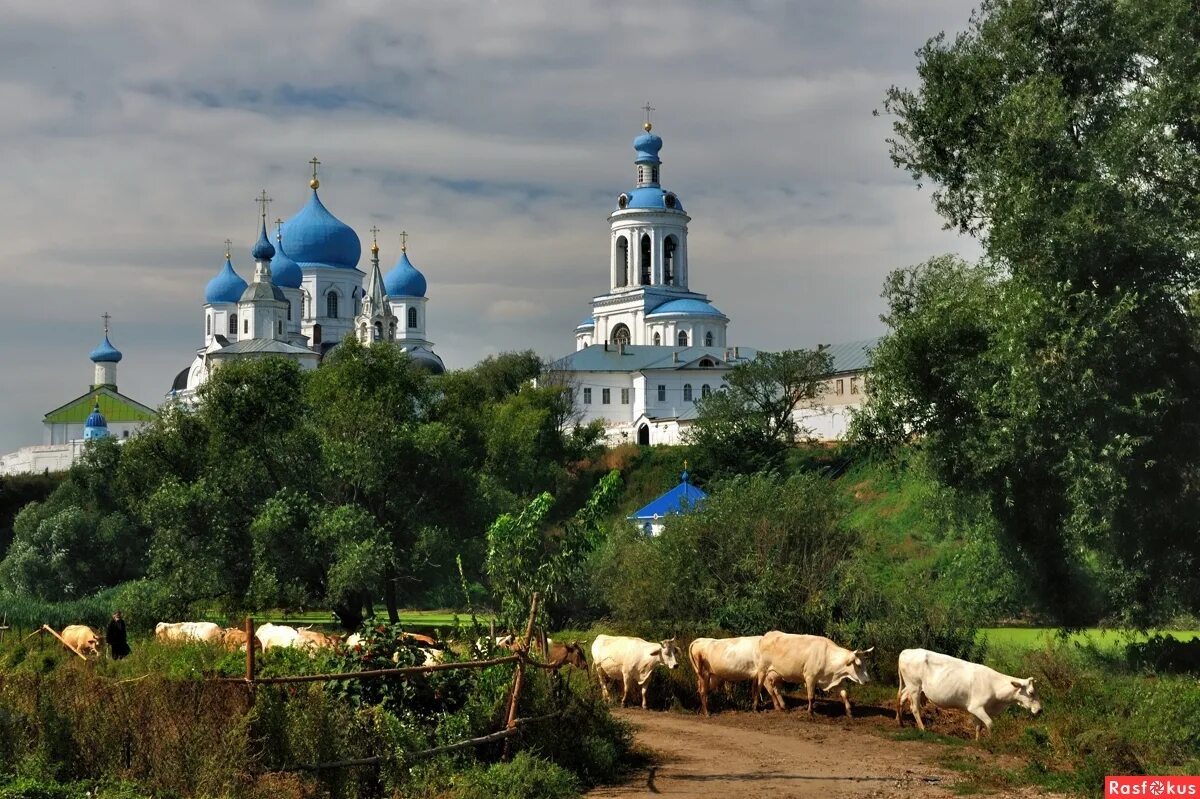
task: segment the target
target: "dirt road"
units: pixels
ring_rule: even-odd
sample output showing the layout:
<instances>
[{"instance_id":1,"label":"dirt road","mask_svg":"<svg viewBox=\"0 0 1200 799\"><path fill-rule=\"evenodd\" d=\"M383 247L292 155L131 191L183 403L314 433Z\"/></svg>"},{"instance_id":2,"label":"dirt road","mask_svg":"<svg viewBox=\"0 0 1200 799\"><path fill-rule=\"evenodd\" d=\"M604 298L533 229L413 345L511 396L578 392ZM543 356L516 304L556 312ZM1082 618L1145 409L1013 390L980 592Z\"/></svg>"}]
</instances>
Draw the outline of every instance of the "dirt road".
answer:
<instances>
[{"instance_id":1,"label":"dirt road","mask_svg":"<svg viewBox=\"0 0 1200 799\"><path fill-rule=\"evenodd\" d=\"M588 794L589 799L617 799L661 795L702 799L721 797L780 799L795 797L920 797L927 799L953 796L952 786L960 777L937 766L937 758L946 748L931 743L891 740L842 723L810 722L803 712L769 713L725 712L705 720L698 715L621 709L617 713L635 726L638 745L652 754L658 763L622 786L597 789Z\"/></svg>"}]
</instances>

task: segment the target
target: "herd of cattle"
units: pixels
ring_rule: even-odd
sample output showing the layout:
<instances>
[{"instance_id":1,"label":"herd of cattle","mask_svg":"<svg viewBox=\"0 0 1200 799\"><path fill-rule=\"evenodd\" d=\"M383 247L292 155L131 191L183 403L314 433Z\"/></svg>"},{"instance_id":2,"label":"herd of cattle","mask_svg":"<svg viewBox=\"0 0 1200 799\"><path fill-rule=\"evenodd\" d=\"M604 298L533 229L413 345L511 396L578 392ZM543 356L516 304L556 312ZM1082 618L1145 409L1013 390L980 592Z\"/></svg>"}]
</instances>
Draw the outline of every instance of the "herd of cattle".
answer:
<instances>
[{"instance_id":1,"label":"herd of cattle","mask_svg":"<svg viewBox=\"0 0 1200 799\"><path fill-rule=\"evenodd\" d=\"M752 705L756 711L764 688L778 711L787 709L779 685L783 683L804 684L811 716L815 690L838 691L848 718L852 715L846 688L847 683L865 684L870 679L862 657L873 650L847 650L826 637L770 631L764 635L718 639L697 637L688 647L688 658L696 676L702 711L709 716L709 695L726 684L751 682ZM923 649L906 649L899 654L896 720L901 724L904 702L908 702L918 728L925 730L920 705L922 696L937 706L963 710L974 716L976 739L984 727L990 732L994 718L1014 702L1036 715L1042 708L1032 679L1007 676L989 667ZM592 665L607 703L611 682L622 684L622 707L636 685L643 709L647 708L646 687L656 666L678 668L681 654L674 638L653 643L636 637L597 635L591 647ZM313 652L324 647L344 646L353 649L363 642L358 632L343 638L307 629L265 623L254 630L254 649L295 648ZM212 622L158 623L154 636L163 642L194 642L220 645L230 651L244 651L249 642L244 629L222 627ZM542 654L549 668L568 666L587 671L589 667L583 648L576 642L564 643L545 638ZM86 625L70 625L62 631L63 640L86 656L99 654L100 637ZM402 632L406 644L417 647L427 666L442 661L446 652L431 637ZM476 649L485 652L493 648L520 650L523 645L512 635L477 641Z\"/></svg>"}]
</instances>

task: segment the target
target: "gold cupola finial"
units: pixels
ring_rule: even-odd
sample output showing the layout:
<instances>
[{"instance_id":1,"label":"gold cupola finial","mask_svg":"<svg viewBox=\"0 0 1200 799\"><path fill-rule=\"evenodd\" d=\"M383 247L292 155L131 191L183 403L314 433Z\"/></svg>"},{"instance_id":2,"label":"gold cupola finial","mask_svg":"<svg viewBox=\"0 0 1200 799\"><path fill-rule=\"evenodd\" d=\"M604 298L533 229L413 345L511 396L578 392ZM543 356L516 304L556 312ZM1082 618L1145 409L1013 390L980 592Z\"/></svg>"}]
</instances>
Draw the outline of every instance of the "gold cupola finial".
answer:
<instances>
[{"instance_id":1,"label":"gold cupola finial","mask_svg":"<svg viewBox=\"0 0 1200 799\"><path fill-rule=\"evenodd\" d=\"M318 189L320 185L320 182L318 178L318 167L321 163L315 155L309 162L312 166L313 170L312 178L310 181L310 188L314 190Z\"/></svg>"},{"instance_id":2,"label":"gold cupola finial","mask_svg":"<svg viewBox=\"0 0 1200 799\"><path fill-rule=\"evenodd\" d=\"M371 247L371 252L376 255L378 254L380 248L377 242L377 234L379 230L377 226L373 226L370 230L373 235L373 241Z\"/></svg>"},{"instance_id":3,"label":"gold cupola finial","mask_svg":"<svg viewBox=\"0 0 1200 799\"><path fill-rule=\"evenodd\" d=\"M282 236L281 227L282 229L283 220L280 218L276 218L275 222L277 230L277 241L281 242Z\"/></svg>"},{"instance_id":4,"label":"gold cupola finial","mask_svg":"<svg viewBox=\"0 0 1200 799\"><path fill-rule=\"evenodd\" d=\"M402 253L406 253L407 249L407 239L409 234L405 231L401 231L400 235L401 243L401 247Z\"/></svg>"},{"instance_id":5,"label":"gold cupola finial","mask_svg":"<svg viewBox=\"0 0 1200 799\"><path fill-rule=\"evenodd\" d=\"M228 237L225 241L226 248L225 249L225 256L227 260L231 258L232 241Z\"/></svg>"},{"instance_id":6,"label":"gold cupola finial","mask_svg":"<svg viewBox=\"0 0 1200 799\"><path fill-rule=\"evenodd\" d=\"M646 118L643 127L646 132L650 132L653 126L651 120L651 111L657 110L650 105L649 101L641 108L645 113Z\"/></svg>"}]
</instances>

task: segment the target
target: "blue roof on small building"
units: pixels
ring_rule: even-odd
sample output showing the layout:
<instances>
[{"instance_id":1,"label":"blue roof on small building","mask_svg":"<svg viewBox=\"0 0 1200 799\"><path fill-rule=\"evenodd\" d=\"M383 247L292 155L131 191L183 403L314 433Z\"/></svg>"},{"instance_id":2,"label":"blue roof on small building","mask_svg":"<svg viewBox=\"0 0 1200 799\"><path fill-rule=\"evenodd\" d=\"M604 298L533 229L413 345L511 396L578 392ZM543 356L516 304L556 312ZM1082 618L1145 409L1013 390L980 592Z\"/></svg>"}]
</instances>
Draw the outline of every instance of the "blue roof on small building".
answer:
<instances>
[{"instance_id":1,"label":"blue roof on small building","mask_svg":"<svg viewBox=\"0 0 1200 799\"><path fill-rule=\"evenodd\" d=\"M92 411L85 421L85 428L107 428L107 421L103 414L101 413L98 400L96 400Z\"/></svg>"},{"instance_id":2,"label":"blue roof on small building","mask_svg":"<svg viewBox=\"0 0 1200 799\"><path fill-rule=\"evenodd\" d=\"M707 302L690 298L685 298L668 301L658 306L647 314L647 318L656 316L675 315L702 315L723 317L724 314Z\"/></svg>"},{"instance_id":3,"label":"blue roof on small building","mask_svg":"<svg viewBox=\"0 0 1200 799\"><path fill-rule=\"evenodd\" d=\"M673 193L658 186L645 186L639 188L635 188L626 193L628 198L626 209L656 209L671 210L683 212L684 208L677 195L674 195L674 204L672 208L667 205L666 196ZM621 210L619 206L617 210Z\"/></svg>"},{"instance_id":4,"label":"blue roof on small building","mask_svg":"<svg viewBox=\"0 0 1200 799\"><path fill-rule=\"evenodd\" d=\"M632 520L643 521L651 521L668 515L692 512L700 502L707 498L707 493L691 484L689 474L685 471L681 476L681 482L628 517Z\"/></svg>"},{"instance_id":5,"label":"blue roof on small building","mask_svg":"<svg viewBox=\"0 0 1200 799\"><path fill-rule=\"evenodd\" d=\"M594 327L595 322L593 317L589 316L581 321L577 326L577 328Z\"/></svg>"}]
</instances>

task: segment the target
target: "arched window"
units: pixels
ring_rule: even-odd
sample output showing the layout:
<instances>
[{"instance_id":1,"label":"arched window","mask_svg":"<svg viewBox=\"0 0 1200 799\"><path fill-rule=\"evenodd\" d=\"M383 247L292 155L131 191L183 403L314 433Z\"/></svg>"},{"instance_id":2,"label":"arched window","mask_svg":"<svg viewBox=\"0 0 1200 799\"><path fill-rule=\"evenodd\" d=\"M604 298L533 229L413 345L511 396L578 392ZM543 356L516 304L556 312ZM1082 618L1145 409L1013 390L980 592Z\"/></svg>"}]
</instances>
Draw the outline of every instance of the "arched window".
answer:
<instances>
[{"instance_id":1,"label":"arched window","mask_svg":"<svg viewBox=\"0 0 1200 799\"><path fill-rule=\"evenodd\" d=\"M640 259L641 285L651 285L651 241L648 234L643 234L641 238L640 247Z\"/></svg>"},{"instance_id":2,"label":"arched window","mask_svg":"<svg viewBox=\"0 0 1200 799\"><path fill-rule=\"evenodd\" d=\"M627 237L622 236L617 239L615 258L618 271L616 285L619 287L627 286L629 281L629 246Z\"/></svg>"},{"instance_id":3,"label":"arched window","mask_svg":"<svg viewBox=\"0 0 1200 799\"><path fill-rule=\"evenodd\" d=\"M683 347L688 347L688 336L686 331L679 331L677 339L678 346Z\"/></svg>"},{"instance_id":4,"label":"arched window","mask_svg":"<svg viewBox=\"0 0 1200 799\"><path fill-rule=\"evenodd\" d=\"M409 329L418 328L418 315L416 307L409 307L407 310L407 325Z\"/></svg>"},{"instance_id":5,"label":"arched window","mask_svg":"<svg viewBox=\"0 0 1200 799\"><path fill-rule=\"evenodd\" d=\"M683 398L685 402L691 402L693 399L693 392L691 384L688 383L683 385Z\"/></svg>"},{"instance_id":6,"label":"arched window","mask_svg":"<svg viewBox=\"0 0 1200 799\"><path fill-rule=\"evenodd\" d=\"M659 332L655 332L653 336L653 343L656 347L661 345L661 336Z\"/></svg>"},{"instance_id":7,"label":"arched window","mask_svg":"<svg viewBox=\"0 0 1200 799\"><path fill-rule=\"evenodd\" d=\"M631 338L630 329L625 324L617 324L612 330L610 334L610 341L614 344L620 344L629 345Z\"/></svg>"},{"instance_id":8,"label":"arched window","mask_svg":"<svg viewBox=\"0 0 1200 799\"><path fill-rule=\"evenodd\" d=\"M667 285L674 285L676 280L675 257L677 246L677 242L674 236L668 236L664 243L664 283Z\"/></svg>"},{"instance_id":9,"label":"arched window","mask_svg":"<svg viewBox=\"0 0 1200 799\"><path fill-rule=\"evenodd\" d=\"M327 316L330 318L338 318L338 305L339 298L336 292L332 291L327 294Z\"/></svg>"},{"instance_id":10,"label":"arched window","mask_svg":"<svg viewBox=\"0 0 1200 799\"><path fill-rule=\"evenodd\" d=\"M711 392L710 386L707 384L703 384L701 388L701 397L705 398L709 396Z\"/></svg>"},{"instance_id":11,"label":"arched window","mask_svg":"<svg viewBox=\"0 0 1200 799\"><path fill-rule=\"evenodd\" d=\"M704 340L706 347L712 347L714 339L713 334L710 330L709 332L706 332Z\"/></svg>"},{"instance_id":12,"label":"arched window","mask_svg":"<svg viewBox=\"0 0 1200 799\"><path fill-rule=\"evenodd\" d=\"M703 368L711 368L716 366L715 362L707 358L704 358L699 361L698 365Z\"/></svg>"},{"instance_id":13,"label":"arched window","mask_svg":"<svg viewBox=\"0 0 1200 799\"><path fill-rule=\"evenodd\" d=\"M243 334L248 334L249 330L248 329L248 324L249 320L247 319L243 319Z\"/></svg>"},{"instance_id":14,"label":"arched window","mask_svg":"<svg viewBox=\"0 0 1200 799\"><path fill-rule=\"evenodd\" d=\"M376 321L374 324L374 340L378 341L382 340L383 334L383 327L381 321Z\"/></svg>"},{"instance_id":15,"label":"arched window","mask_svg":"<svg viewBox=\"0 0 1200 799\"><path fill-rule=\"evenodd\" d=\"M228 320L227 331L228 335L232 336L237 334L237 313L231 313Z\"/></svg>"},{"instance_id":16,"label":"arched window","mask_svg":"<svg viewBox=\"0 0 1200 799\"><path fill-rule=\"evenodd\" d=\"M206 335L211 335L212 331L212 318L211 314L206 315Z\"/></svg>"}]
</instances>

